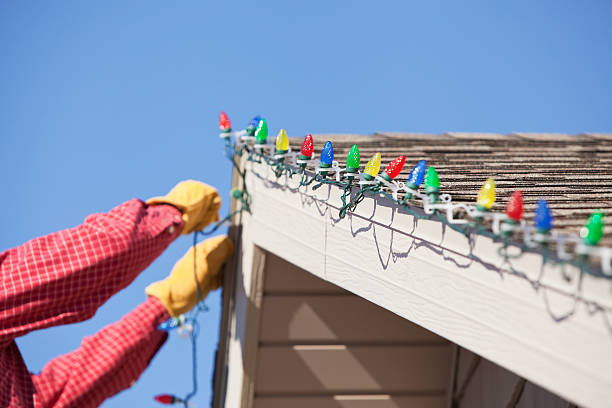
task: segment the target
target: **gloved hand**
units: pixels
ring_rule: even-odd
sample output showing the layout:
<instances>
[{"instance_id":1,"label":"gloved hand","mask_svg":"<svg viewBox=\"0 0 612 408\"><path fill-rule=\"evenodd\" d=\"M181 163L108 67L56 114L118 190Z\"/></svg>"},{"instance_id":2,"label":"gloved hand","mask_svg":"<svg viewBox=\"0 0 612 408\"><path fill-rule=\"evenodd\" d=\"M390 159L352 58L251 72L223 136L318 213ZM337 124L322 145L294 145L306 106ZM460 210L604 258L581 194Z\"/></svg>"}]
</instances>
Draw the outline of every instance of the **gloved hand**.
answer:
<instances>
[{"instance_id":1,"label":"gloved hand","mask_svg":"<svg viewBox=\"0 0 612 408\"><path fill-rule=\"evenodd\" d=\"M181 234L188 234L196 230L200 230L207 226L210 222L218 220L218 210L221 204L221 200L216 189L198 181L192 180L188 180L178 183L165 197L155 197L148 200L147 204L151 205L162 204L170 204L174 206L182 212L184 224Z\"/></svg>"},{"instance_id":2,"label":"gloved hand","mask_svg":"<svg viewBox=\"0 0 612 408\"><path fill-rule=\"evenodd\" d=\"M195 246L195 258L196 272L194 276L194 248L192 247L175 265L169 276L165 279L151 284L146 288L146 294L158 298L168 311L171 316L175 317L190 310L196 305L198 292L197 283L201 291L201 301L205 298L209 291L216 289L222 284L222 267L225 261L233 254L234 248L233 242L226 236L219 236L207 240Z\"/></svg>"}]
</instances>

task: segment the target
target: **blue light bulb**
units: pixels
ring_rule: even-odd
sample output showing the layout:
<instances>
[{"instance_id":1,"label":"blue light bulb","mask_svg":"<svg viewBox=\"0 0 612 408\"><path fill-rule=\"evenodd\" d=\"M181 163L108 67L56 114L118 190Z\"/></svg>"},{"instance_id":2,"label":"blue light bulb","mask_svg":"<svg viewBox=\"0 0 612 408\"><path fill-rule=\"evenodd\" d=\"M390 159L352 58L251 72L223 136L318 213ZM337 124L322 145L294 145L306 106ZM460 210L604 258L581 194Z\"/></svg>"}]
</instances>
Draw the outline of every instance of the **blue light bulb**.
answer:
<instances>
[{"instance_id":1,"label":"blue light bulb","mask_svg":"<svg viewBox=\"0 0 612 408\"><path fill-rule=\"evenodd\" d=\"M320 159L321 162L328 165L331 165L333 161L334 157L333 147L331 142L327 141L324 146L321 152Z\"/></svg>"},{"instance_id":2,"label":"blue light bulb","mask_svg":"<svg viewBox=\"0 0 612 408\"><path fill-rule=\"evenodd\" d=\"M257 115L249 122L248 127L257 128L260 121L261 121L261 117L258 115Z\"/></svg>"},{"instance_id":3,"label":"blue light bulb","mask_svg":"<svg viewBox=\"0 0 612 408\"><path fill-rule=\"evenodd\" d=\"M538 230L545 231L549 231L552 227L553 220L553 216L546 200L537 200L537 206L535 214L534 221Z\"/></svg>"},{"instance_id":4,"label":"blue light bulb","mask_svg":"<svg viewBox=\"0 0 612 408\"><path fill-rule=\"evenodd\" d=\"M420 160L417 164L412 170L407 181L416 187L420 186L423 182L425 177L427 165L425 160Z\"/></svg>"}]
</instances>

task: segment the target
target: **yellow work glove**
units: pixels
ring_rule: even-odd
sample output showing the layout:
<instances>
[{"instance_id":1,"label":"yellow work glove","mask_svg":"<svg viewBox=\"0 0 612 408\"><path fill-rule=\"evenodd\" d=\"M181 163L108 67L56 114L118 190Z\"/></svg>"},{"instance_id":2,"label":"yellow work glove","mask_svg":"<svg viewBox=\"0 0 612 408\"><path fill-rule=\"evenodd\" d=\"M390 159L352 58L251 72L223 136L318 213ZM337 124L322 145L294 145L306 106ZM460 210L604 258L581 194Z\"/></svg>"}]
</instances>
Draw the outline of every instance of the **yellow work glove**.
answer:
<instances>
[{"instance_id":1,"label":"yellow work glove","mask_svg":"<svg viewBox=\"0 0 612 408\"><path fill-rule=\"evenodd\" d=\"M182 212L184 224L181 234L188 234L194 231L202 229L212 222L218 220L218 210L221 204L221 200L216 189L201 182L193 180L188 180L178 183L166 196L150 198L147 202L148 205L166 204L170 204L174 206Z\"/></svg>"},{"instance_id":2,"label":"yellow work glove","mask_svg":"<svg viewBox=\"0 0 612 408\"><path fill-rule=\"evenodd\" d=\"M226 260L233 254L234 248L233 242L226 236L219 236L207 240L195 246L195 263L196 271L194 275L194 248L192 247L175 265L169 276L164 280L152 283L146 289L146 294L158 298L168 311L171 316L175 317L192 309L196 304L198 300L203 300L210 291L218 288L222 282L222 267ZM198 284L201 292L201 299L197 299L198 293Z\"/></svg>"}]
</instances>

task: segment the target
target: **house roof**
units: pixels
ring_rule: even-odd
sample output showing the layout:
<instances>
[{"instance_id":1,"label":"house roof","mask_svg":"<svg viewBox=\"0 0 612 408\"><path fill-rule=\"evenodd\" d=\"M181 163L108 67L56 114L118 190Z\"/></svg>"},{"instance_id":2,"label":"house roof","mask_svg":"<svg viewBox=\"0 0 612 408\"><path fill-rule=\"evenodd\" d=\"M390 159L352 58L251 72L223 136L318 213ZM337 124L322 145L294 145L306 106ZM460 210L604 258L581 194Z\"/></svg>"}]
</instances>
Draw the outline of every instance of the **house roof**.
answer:
<instances>
[{"instance_id":1,"label":"house roof","mask_svg":"<svg viewBox=\"0 0 612 408\"><path fill-rule=\"evenodd\" d=\"M462 133L428 134L387 132L370 135L348 134L323 134L313 135L316 155L327 140L332 141L336 158L343 167L350 147L358 143L363 164L377 151L382 153L381 169L398 155L406 155L406 164L398 179L406 180L413 165L423 158L438 171L441 183L441 192L451 194L454 202L474 202L481 186L488 177L495 178L497 199L493 211L503 211L510 195L519 188L523 193L525 213L524 217L528 222L533 219L537 199L547 199L554 216L554 228L569 233L578 234L591 212L600 209L609 221L612 214L612 134L580 134L576 135L558 134L515 133L506 135L489 133ZM601 245L612 246L612 221L605 228ZM291 138L292 149L299 150L303 138Z\"/></svg>"}]
</instances>

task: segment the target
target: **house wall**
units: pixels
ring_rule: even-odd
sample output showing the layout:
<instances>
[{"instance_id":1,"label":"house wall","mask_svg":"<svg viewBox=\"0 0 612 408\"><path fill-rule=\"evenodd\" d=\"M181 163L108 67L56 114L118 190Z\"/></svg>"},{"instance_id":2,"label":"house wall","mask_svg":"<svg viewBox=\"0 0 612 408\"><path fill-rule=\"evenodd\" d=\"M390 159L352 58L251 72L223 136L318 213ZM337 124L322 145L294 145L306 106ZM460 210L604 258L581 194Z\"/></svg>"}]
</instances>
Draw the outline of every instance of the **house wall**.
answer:
<instances>
[{"instance_id":1,"label":"house wall","mask_svg":"<svg viewBox=\"0 0 612 408\"><path fill-rule=\"evenodd\" d=\"M345 290L318 278L272 254L266 253L263 271L263 287L259 326L256 371L253 406L257 408L304 407L343 408L400 408L411 407L442 408L450 405L450 387L454 364L453 357L454 345L441 337ZM463 387L463 394L456 407L504 407L511 398L519 377L486 359L480 359L470 380L467 378L477 355L461 348L457 355L456 395ZM568 402L531 383L527 383L516 407L567 408Z\"/></svg>"},{"instance_id":2,"label":"house wall","mask_svg":"<svg viewBox=\"0 0 612 408\"><path fill-rule=\"evenodd\" d=\"M443 408L450 379L452 352L450 342L370 302L310 274L272 254L266 253L262 305L260 314L254 398L254 408L294 407L356 407L389 408L420 407Z\"/></svg>"}]
</instances>

